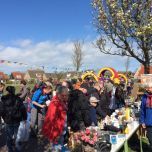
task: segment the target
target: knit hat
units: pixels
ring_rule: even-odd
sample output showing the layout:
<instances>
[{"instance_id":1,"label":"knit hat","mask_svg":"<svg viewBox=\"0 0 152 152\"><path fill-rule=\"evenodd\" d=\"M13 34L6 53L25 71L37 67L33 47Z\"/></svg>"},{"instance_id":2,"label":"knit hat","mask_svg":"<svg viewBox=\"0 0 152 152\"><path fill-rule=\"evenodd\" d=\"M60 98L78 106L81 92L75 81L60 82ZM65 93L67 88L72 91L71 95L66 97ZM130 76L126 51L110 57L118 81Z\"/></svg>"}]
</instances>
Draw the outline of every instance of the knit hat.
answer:
<instances>
[{"instance_id":1,"label":"knit hat","mask_svg":"<svg viewBox=\"0 0 152 152\"><path fill-rule=\"evenodd\" d=\"M89 100L91 104L92 101L93 102L97 102L101 101L96 98L97 97L92 96L92 98L91 96Z\"/></svg>"}]
</instances>

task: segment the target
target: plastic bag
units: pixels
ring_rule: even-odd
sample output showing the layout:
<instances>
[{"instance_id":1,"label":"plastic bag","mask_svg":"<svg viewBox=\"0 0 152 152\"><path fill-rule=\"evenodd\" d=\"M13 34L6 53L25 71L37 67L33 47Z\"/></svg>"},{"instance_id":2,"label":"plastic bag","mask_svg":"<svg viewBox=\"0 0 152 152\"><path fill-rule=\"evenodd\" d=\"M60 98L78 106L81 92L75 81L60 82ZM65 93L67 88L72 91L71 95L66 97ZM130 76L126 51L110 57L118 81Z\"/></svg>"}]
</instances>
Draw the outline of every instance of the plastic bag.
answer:
<instances>
[{"instance_id":1,"label":"plastic bag","mask_svg":"<svg viewBox=\"0 0 152 152\"><path fill-rule=\"evenodd\" d=\"M18 142L27 142L29 138L30 132L30 123L27 121L22 121L20 122L20 126L19 126L16 140Z\"/></svg>"}]
</instances>

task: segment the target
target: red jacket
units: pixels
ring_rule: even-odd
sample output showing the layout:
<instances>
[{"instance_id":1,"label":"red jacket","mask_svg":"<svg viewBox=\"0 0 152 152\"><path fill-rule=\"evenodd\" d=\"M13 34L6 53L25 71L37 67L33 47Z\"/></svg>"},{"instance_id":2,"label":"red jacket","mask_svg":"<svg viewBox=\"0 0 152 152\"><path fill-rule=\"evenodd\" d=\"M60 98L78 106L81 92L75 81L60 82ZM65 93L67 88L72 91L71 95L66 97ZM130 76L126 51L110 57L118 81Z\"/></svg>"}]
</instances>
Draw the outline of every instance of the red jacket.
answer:
<instances>
[{"instance_id":1,"label":"red jacket","mask_svg":"<svg viewBox=\"0 0 152 152\"><path fill-rule=\"evenodd\" d=\"M56 143L59 136L60 137L62 135L66 119L67 110L66 106L62 101L61 103L56 95L52 100L50 104L45 118L42 133L43 131L43 135L47 137L51 142Z\"/></svg>"}]
</instances>

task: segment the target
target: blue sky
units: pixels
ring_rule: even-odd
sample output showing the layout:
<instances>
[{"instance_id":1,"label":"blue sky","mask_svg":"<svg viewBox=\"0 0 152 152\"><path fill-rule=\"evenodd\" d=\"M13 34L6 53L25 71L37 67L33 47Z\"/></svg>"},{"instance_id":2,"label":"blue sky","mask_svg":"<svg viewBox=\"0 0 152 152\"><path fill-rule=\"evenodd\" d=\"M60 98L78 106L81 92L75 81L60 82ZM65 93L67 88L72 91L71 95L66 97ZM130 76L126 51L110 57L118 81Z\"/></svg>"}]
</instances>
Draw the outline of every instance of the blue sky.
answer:
<instances>
[{"instance_id":1,"label":"blue sky","mask_svg":"<svg viewBox=\"0 0 152 152\"><path fill-rule=\"evenodd\" d=\"M0 40L3 41L8 42L8 40L24 38L30 38L36 41L49 40L47 39L54 40L64 40L68 38L73 39L85 38L86 36L90 34L93 36L95 35L95 31L93 34L92 22L92 18L91 11L92 11L91 4L91 0L1 0L0 7Z\"/></svg>"},{"instance_id":2,"label":"blue sky","mask_svg":"<svg viewBox=\"0 0 152 152\"><path fill-rule=\"evenodd\" d=\"M44 65L49 72L52 67L58 67L62 68L69 67L73 67L71 58L72 54L73 46L73 41L79 39L85 42L83 47L85 54L83 64L83 69L90 68L99 69L100 67L109 66L116 68L118 70L125 70L124 64L126 59L121 57L114 56L110 56L102 54L98 50L93 47L92 43L97 36L95 29L92 24L92 15L91 0L1 0L0 3L0 59L26 63L30 65ZM9 66L5 65L1 65L0 70L9 73L12 71L24 71L32 67L25 67L14 65ZM134 70L138 67L138 63L134 60L131 60L130 66L130 70Z\"/></svg>"}]
</instances>

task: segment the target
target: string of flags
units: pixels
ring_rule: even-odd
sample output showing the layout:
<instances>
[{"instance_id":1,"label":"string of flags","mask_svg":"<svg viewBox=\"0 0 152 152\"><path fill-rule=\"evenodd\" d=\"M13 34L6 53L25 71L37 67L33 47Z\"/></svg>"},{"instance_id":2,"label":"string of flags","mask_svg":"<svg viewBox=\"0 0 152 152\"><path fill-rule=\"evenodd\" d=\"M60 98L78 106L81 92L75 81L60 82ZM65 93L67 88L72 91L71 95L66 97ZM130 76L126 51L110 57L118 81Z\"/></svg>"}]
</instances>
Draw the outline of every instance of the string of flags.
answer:
<instances>
[{"instance_id":1,"label":"string of flags","mask_svg":"<svg viewBox=\"0 0 152 152\"><path fill-rule=\"evenodd\" d=\"M57 66L59 67L51 66L53 67L49 66L41 65L40 66L36 65L32 65L20 62L5 60L0 60L0 64L4 64L8 66L13 65L13 64L16 65L27 67L34 69L32 68L37 69L48 70L46 69L53 71L75 71L74 67L70 66L72 67L65 67L67 68L63 67ZM80 71L85 71L89 69L89 67L87 66L83 66L85 65L82 66Z\"/></svg>"},{"instance_id":2,"label":"string of flags","mask_svg":"<svg viewBox=\"0 0 152 152\"><path fill-rule=\"evenodd\" d=\"M68 67L69 68L57 67L53 66L53 67L41 65L40 66L36 65L32 65L24 63L18 62L15 61L15 62L7 60L0 60L0 64L4 64L8 66L13 65L13 64L21 66L28 67L34 69L32 68L36 69L40 69L44 70L49 69L55 71L67 71L74 70L74 68Z\"/></svg>"},{"instance_id":3,"label":"string of flags","mask_svg":"<svg viewBox=\"0 0 152 152\"><path fill-rule=\"evenodd\" d=\"M19 62L15 62L7 60L0 60L0 64L3 64L8 65L8 66L13 64L21 66L29 67L33 67L40 68L44 69L44 66L31 65L24 63Z\"/></svg>"}]
</instances>

